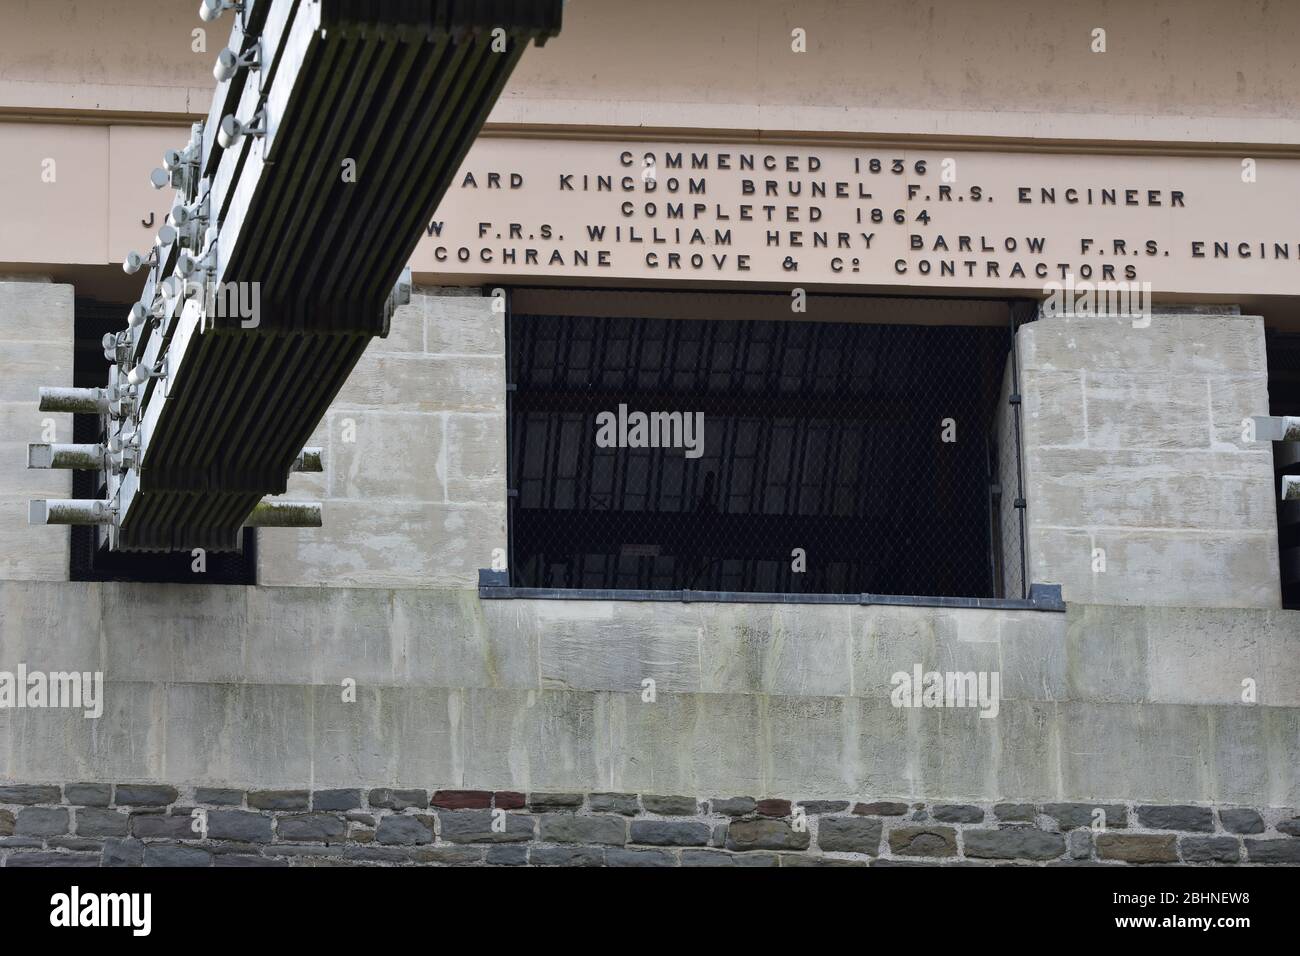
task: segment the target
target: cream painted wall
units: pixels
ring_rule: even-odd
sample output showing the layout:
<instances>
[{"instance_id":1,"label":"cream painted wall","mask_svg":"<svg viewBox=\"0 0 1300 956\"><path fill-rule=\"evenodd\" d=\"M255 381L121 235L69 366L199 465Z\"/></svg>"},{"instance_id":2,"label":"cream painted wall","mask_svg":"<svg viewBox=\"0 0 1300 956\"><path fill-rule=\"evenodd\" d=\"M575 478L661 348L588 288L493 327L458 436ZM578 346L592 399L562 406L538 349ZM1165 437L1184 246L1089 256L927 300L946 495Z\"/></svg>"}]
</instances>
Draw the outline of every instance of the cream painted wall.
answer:
<instances>
[{"instance_id":1,"label":"cream painted wall","mask_svg":"<svg viewBox=\"0 0 1300 956\"><path fill-rule=\"evenodd\" d=\"M153 190L148 178L149 171L160 164L164 150L185 145L186 127L177 127L0 122L0 219L5 224L0 236L0 262L91 264L119 263L132 248L145 253L154 240L175 196L173 190Z\"/></svg>"},{"instance_id":2,"label":"cream painted wall","mask_svg":"<svg viewBox=\"0 0 1300 956\"><path fill-rule=\"evenodd\" d=\"M1072 139L1295 143L1300 64L1294 52L1300 32L1300 5L1262 0L1082 0L1070 3L1035 0L868 0L864 2L749 0L592 3L575 0L567 6L565 29L544 50L526 56L492 119L510 123L562 123L953 136L1001 136ZM1107 53L1090 52L1093 28L1106 29ZM806 30L807 53L791 52L791 30Z\"/></svg>"},{"instance_id":3,"label":"cream painted wall","mask_svg":"<svg viewBox=\"0 0 1300 956\"><path fill-rule=\"evenodd\" d=\"M489 133L528 131L633 138L843 141L897 140L926 147L946 138L970 147L1063 148L1176 152L1211 149L1238 162L1247 142L1250 156L1300 155L1300 4L1250 0L1155 0L1139 4L1095 0L1045 5L1036 0L865 0L861 2L752 0L664 1L651 6L626 0L571 0L561 36L528 51L491 118ZM211 65L230 32L231 17L205 26L188 0L102 0L95 2L0 0L6 29L0 33L0 263L10 271L33 269L114 298L128 295L111 264L150 243L171 198L148 187L147 175L165 149L183 144L187 123L207 112L212 88ZM1090 53L1093 28L1106 29L1107 53ZM807 31L807 53L790 51L793 29ZM47 158L57 163L57 182L41 177ZM448 281L425 271L425 281Z\"/></svg>"},{"instance_id":4,"label":"cream painted wall","mask_svg":"<svg viewBox=\"0 0 1300 956\"><path fill-rule=\"evenodd\" d=\"M1034 0L865 0L804 0L796 5L780 0L661 0L653 5L631 0L570 0L561 36L527 53L491 119L494 124L676 128L1122 141L1288 144L1299 143L1300 4L1270 0L1079 0L1069 3ZM0 112L70 110L93 115L206 113L212 83L210 67L229 32L230 17L207 27L200 52L193 31L204 28L189 0L102 0L92 3L2 0L6 30L0 33ZM1106 29L1107 53L1090 52L1093 29ZM807 32L807 53L791 52L791 30Z\"/></svg>"}]
</instances>

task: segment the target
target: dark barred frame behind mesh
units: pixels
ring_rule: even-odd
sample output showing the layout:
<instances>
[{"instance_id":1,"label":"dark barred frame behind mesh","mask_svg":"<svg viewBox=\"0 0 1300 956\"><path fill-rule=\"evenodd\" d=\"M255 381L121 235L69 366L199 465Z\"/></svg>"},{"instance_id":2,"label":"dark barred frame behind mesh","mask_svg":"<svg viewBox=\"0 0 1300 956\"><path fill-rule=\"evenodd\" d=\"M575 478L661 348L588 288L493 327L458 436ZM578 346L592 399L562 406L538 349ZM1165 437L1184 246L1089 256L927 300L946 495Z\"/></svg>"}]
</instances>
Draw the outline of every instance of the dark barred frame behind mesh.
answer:
<instances>
[{"instance_id":1,"label":"dark barred frame behind mesh","mask_svg":"<svg viewBox=\"0 0 1300 956\"><path fill-rule=\"evenodd\" d=\"M507 329L510 383L510 582L513 587L803 594L872 594L967 598L1024 598L1018 435L1011 366L1012 302L998 326L886 324L745 318L745 295L716 320L525 314L511 310ZM690 459L683 448L599 448L595 439L598 413L616 412L621 404L630 411L704 413L704 454ZM955 427L956 441L943 441L946 419Z\"/></svg>"}]
</instances>

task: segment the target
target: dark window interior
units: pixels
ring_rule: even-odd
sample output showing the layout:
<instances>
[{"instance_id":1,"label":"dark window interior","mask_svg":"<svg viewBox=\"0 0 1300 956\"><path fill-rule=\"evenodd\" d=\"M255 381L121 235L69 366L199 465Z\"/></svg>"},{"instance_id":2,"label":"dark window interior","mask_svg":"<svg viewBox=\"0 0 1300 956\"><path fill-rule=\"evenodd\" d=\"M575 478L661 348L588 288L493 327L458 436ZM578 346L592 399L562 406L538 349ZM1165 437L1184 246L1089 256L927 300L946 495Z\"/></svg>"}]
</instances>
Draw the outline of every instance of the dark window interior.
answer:
<instances>
[{"instance_id":1,"label":"dark window interior","mask_svg":"<svg viewBox=\"0 0 1300 956\"><path fill-rule=\"evenodd\" d=\"M996 417L1010 339L1009 327L863 324L743 319L743 297L737 297L737 310L716 320L511 314L508 325L510 378L511 585L518 587L997 597L999 589ZM597 416L622 404L630 411L704 413L703 455L689 459L682 448L598 447ZM956 441L942 441L944 419L954 420ZM797 548L806 554L806 570L796 570Z\"/></svg>"},{"instance_id":2,"label":"dark window interior","mask_svg":"<svg viewBox=\"0 0 1300 956\"><path fill-rule=\"evenodd\" d=\"M72 526L70 576L75 581L125 581L171 583L254 584L256 572L256 537L254 529L245 529L241 552L209 552L205 555L206 569L203 573L194 573L192 552L150 553L111 552L99 545L99 529L92 526ZM79 300L76 304L73 380L76 387L103 387L107 381L108 362L103 355L102 339L106 333L122 331L129 305L110 305ZM99 418L92 415L73 415L73 443L95 443L101 440ZM102 497L105 493L97 472L74 471L72 498Z\"/></svg>"},{"instance_id":3,"label":"dark window interior","mask_svg":"<svg viewBox=\"0 0 1300 956\"><path fill-rule=\"evenodd\" d=\"M1300 609L1300 502L1280 500L1282 475L1300 475L1300 444L1274 442L1274 457L1278 512L1279 549L1283 606L1290 609ZM1286 334L1269 332L1266 343L1269 381L1270 414L1276 416L1300 416L1300 334Z\"/></svg>"}]
</instances>

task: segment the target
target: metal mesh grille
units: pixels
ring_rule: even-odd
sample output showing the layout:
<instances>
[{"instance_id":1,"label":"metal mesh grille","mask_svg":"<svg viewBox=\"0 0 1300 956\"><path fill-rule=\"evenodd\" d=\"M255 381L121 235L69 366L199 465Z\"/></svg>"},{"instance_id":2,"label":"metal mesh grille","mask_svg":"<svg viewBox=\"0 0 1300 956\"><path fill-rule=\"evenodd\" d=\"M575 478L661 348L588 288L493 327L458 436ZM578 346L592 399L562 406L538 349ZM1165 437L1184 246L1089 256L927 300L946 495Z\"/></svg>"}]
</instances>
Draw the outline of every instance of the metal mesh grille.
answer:
<instances>
[{"instance_id":1,"label":"metal mesh grille","mask_svg":"<svg viewBox=\"0 0 1300 956\"><path fill-rule=\"evenodd\" d=\"M732 313L713 321L512 314L509 323L511 381L511 584L521 587L1004 597L1003 509L998 498L999 443L1015 433L999 421L1010 328L745 320ZM679 414L652 420L638 437L633 412ZM702 419L701 436L690 436L686 422ZM633 447L652 435L662 447Z\"/></svg>"}]
</instances>

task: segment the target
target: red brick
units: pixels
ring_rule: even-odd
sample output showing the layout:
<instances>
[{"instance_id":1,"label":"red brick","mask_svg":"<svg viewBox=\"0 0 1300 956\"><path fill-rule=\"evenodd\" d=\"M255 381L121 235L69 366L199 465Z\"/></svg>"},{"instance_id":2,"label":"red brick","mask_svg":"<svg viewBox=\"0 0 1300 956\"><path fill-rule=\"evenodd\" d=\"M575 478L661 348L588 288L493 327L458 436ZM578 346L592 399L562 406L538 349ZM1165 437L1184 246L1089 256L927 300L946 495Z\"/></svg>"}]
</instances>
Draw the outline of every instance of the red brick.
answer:
<instances>
[{"instance_id":1,"label":"red brick","mask_svg":"<svg viewBox=\"0 0 1300 956\"><path fill-rule=\"evenodd\" d=\"M774 799L758 800L756 807L756 812L760 815L770 817L785 817L789 815L791 811L791 802L788 800Z\"/></svg>"},{"instance_id":2,"label":"red brick","mask_svg":"<svg viewBox=\"0 0 1300 956\"><path fill-rule=\"evenodd\" d=\"M495 807L499 809L521 809L526 805L525 793L505 791L495 793Z\"/></svg>"},{"instance_id":3,"label":"red brick","mask_svg":"<svg viewBox=\"0 0 1300 956\"><path fill-rule=\"evenodd\" d=\"M439 790L433 796L430 802L432 806L444 809L490 809L492 794L486 791L466 790Z\"/></svg>"}]
</instances>

